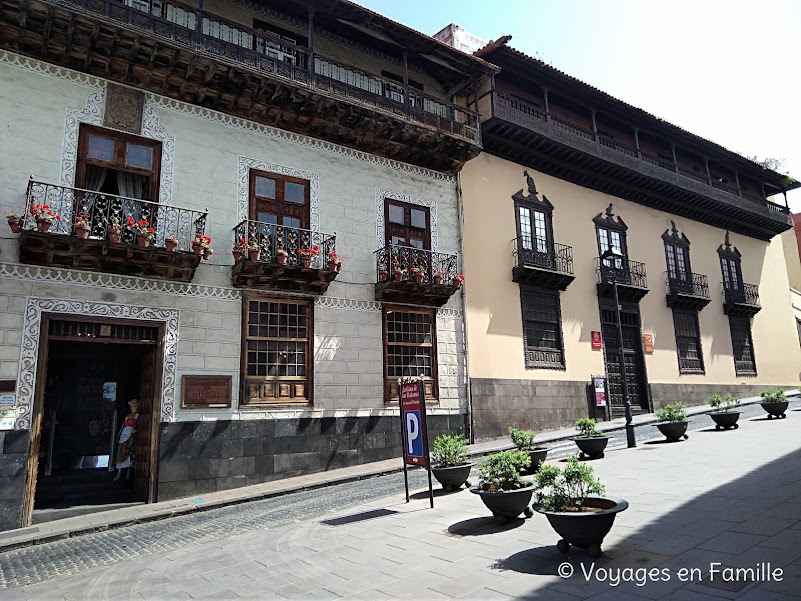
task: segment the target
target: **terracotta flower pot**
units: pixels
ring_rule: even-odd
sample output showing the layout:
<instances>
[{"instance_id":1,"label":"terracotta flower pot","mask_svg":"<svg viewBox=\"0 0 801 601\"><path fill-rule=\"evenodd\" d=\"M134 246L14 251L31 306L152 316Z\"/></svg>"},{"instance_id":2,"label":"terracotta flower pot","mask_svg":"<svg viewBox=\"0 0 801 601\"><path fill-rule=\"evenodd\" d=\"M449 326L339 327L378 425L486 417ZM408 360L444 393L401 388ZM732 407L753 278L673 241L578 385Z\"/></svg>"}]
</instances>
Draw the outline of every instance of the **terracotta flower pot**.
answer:
<instances>
[{"instance_id":1,"label":"terracotta flower pot","mask_svg":"<svg viewBox=\"0 0 801 601\"><path fill-rule=\"evenodd\" d=\"M233 250L232 253L235 263L239 263L241 261L242 257L242 252L239 250Z\"/></svg>"},{"instance_id":2,"label":"terracotta flower pot","mask_svg":"<svg viewBox=\"0 0 801 601\"><path fill-rule=\"evenodd\" d=\"M165 240L165 249L169 252L174 252L178 245L178 239L171 237L166 237Z\"/></svg>"},{"instance_id":3,"label":"terracotta flower pot","mask_svg":"<svg viewBox=\"0 0 801 601\"><path fill-rule=\"evenodd\" d=\"M388 275L388 271L386 269L382 269L380 270L379 271L379 281L384 283L387 279Z\"/></svg>"},{"instance_id":4,"label":"terracotta flower pot","mask_svg":"<svg viewBox=\"0 0 801 601\"><path fill-rule=\"evenodd\" d=\"M203 254L203 259L206 260L210 260L211 257L214 251L210 248L205 248Z\"/></svg>"},{"instance_id":5,"label":"terracotta flower pot","mask_svg":"<svg viewBox=\"0 0 801 601\"><path fill-rule=\"evenodd\" d=\"M418 274L414 274L414 279L417 284L418 284L422 283L424 275L418 273Z\"/></svg>"},{"instance_id":6,"label":"terracotta flower pot","mask_svg":"<svg viewBox=\"0 0 801 601\"><path fill-rule=\"evenodd\" d=\"M454 278L452 281L452 286L458 289L461 288L462 284L462 280L459 278Z\"/></svg>"},{"instance_id":7,"label":"terracotta flower pot","mask_svg":"<svg viewBox=\"0 0 801 601\"><path fill-rule=\"evenodd\" d=\"M401 271L395 271L394 274L394 280L400 282L398 281L402 281L403 276L403 272Z\"/></svg>"},{"instance_id":8,"label":"terracotta flower pot","mask_svg":"<svg viewBox=\"0 0 801 601\"><path fill-rule=\"evenodd\" d=\"M107 234L108 241L114 243L120 243L121 239L121 231L116 229L110 229Z\"/></svg>"},{"instance_id":9,"label":"terracotta flower pot","mask_svg":"<svg viewBox=\"0 0 801 601\"><path fill-rule=\"evenodd\" d=\"M260 260L261 250L259 249L251 249L248 251L249 257L250 261L258 261Z\"/></svg>"},{"instance_id":10,"label":"terracotta flower pot","mask_svg":"<svg viewBox=\"0 0 801 601\"><path fill-rule=\"evenodd\" d=\"M21 220L17 219L8 219L8 224L13 234L14 233L19 233L21 230L22 224Z\"/></svg>"},{"instance_id":11,"label":"terracotta flower pot","mask_svg":"<svg viewBox=\"0 0 801 601\"><path fill-rule=\"evenodd\" d=\"M311 266L312 259L310 258L302 258L302 266L305 268L310 268Z\"/></svg>"},{"instance_id":12,"label":"terracotta flower pot","mask_svg":"<svg viewBox=\"0 0 801 601\"><path fill-rule=\"evenodd\" d=\"M287 263L288 255L279 252L276 256L276 260L279 265L284 265Z\"/></svg>"},{"instance_id":13,"label":"terracotta flower pot","mask_svg":"<svg viewBox=\"0 0 801 601\"><path fill-rule=\"evenodd\" d=\"M436 285L440 285L442 282L442 277L440 276L434 276L433 279L433 283Z\"/></svg>"},{"instance_id":14,"label":"terracotta flower pot","mask_svg":"<svg viewBox=\"0 0 801 601\"><path fill-rule=\"evenodd\" d=\"M203 256L204 252L204 248L202 244L194 243L193 243L192 247L194 254Z\"/></svg>"},{"instance_id":15,"label":"terracotta flower pot","mask_svg":"<svg viewBox=\"0 0 801 601\"><path fill-rule=\"evenodd\" d=\"M75 227L75 233L78 239L88 239L91 230L89 226L81 225Z\"/></svg>"},{"instance_id":16,"label":"terracotta flower pot","mask_svg":"<svg viewBox=\"0 0 801 601\"><path fill-rule=\"evenodd\" d=\"M37 230L42 233L47 232L49 231L51 224L51 222L47 220L38 220L37 218L36 222Z\"/></svg>"},{"instance_id":17,"label":"terracotta flower pot","mask_svg":"<svg viewBox=\"0 0 801 601\"><path fill-rule=\"evenodd\" d=\"M329 271L338 271L338 264L334 261L329 261L327 265Z\"/></svg>"},{"instance_id":18,"label":"terracotta flower pot","mask_svg":"<svg viewBox=\"0 0 801 601\"><path fill-rule=\"evenodd\" d=\"M139 247L143 247L144 248L149 247L151 242L151 238L149 234L139 234L137 237L137 242Z\"/></svg>"}]
</instances>

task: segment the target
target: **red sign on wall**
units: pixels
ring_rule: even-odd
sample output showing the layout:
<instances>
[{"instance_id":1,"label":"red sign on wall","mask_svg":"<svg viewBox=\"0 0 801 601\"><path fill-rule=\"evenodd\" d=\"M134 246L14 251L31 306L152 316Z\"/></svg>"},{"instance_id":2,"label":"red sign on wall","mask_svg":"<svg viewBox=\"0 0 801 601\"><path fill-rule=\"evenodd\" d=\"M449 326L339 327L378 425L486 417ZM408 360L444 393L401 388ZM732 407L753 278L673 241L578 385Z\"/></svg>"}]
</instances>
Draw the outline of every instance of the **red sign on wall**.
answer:
<instances>
[{"instance_id":1,"label":"red sign on wall","mask_svg":"<svg viewBox=\"0 0 801 601\"><path fill-rule=\"evenodd\" d=\"M591 338L592 350L601 350L602 346L601 331L591 331Z\"/></svg>"},{"instance_id":2,"label":"red sign on wall","mask_svg":"<svg viewBox=\"0 0 801 601\"><path fill-rule=\"evenodd\" d=\"M654 352L654 339L652 334L643 334L644 353L651 354Z\"/></svg>"}]
</instances>

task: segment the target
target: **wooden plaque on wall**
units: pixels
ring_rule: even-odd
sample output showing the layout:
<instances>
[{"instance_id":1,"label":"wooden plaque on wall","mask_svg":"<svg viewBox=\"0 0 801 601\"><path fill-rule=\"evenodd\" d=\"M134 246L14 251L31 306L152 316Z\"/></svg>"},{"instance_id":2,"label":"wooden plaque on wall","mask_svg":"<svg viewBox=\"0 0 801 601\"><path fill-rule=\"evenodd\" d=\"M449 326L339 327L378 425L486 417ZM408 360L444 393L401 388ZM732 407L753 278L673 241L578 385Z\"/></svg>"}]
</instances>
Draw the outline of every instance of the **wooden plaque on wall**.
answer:
<instances>
[{"instance_id":1,"label":"wooden plaque on wall","mask_svg":"<svg viewBox=\"0 0 801 601\"><path fill-rule=\"evenodd\" d=\"M230 408L232 401L232 376L198 375L182 375L182 386L181 407L189 409L196 408Z\"/></svg>"}]
</instances>

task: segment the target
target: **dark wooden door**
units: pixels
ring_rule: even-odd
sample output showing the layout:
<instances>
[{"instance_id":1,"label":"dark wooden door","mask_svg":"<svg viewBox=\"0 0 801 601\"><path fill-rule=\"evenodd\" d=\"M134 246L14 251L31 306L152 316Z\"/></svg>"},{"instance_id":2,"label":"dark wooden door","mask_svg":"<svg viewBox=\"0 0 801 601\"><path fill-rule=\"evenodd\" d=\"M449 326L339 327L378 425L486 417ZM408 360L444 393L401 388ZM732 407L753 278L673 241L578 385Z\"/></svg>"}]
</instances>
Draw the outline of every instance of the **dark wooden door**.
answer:
<instances>
[{"instance_id":1,"label":"dark wooden door","mask_svg":"<svg viewBox=\"0 0 801 601\"><path fill-rule=\"evenodd\" d=\"M250 181L250 219L261 223L301 229L309 229L309 181L255 170L251 170Z\"/></svg>"},{"instance_id":2,"label":"dark wooden door","mask_svg":"<svg viewBox=\"0 0 801 601\"><path fill-rule=\"evenodd\" d=\"M147 348L143 355L142 362L139 399L140 403L138 427L136 432L133 451L135 464L134 479L134 494L137 500L142 500L148 502L154 502L155 492L155 482L154 477L156 466L157 456L156 447L160 405L156 380L158 373L157 346Z\"/></svg>"},{"instance_id":3,"label":"dark wooden door","mask_svg":"<svg viewBox=\"0 0 801 601\"><path fill-rule=\"evenodd\" d=\"M385 227L386 245L410 247L418 249L430 250L430 213L429 208L387 199L385 203Z\"/></svg>"},{"instance_id":4,"label":"dark wooden door","mask_svg":"<svg viewBox=\"0 0 801 601\"><path fill-rule=\"evenodd\" d=\"M621 314L623 337L625 372L629 401L634 412L648 412L650 408L647 389L639 314L638 310L622 310ZM615 311L609 308L602 308L602 334L605 351L606 373L608 381L610 405L614 415L622 415L624 408L619 363L619 343Z\"/></svg>"}]
</instances>

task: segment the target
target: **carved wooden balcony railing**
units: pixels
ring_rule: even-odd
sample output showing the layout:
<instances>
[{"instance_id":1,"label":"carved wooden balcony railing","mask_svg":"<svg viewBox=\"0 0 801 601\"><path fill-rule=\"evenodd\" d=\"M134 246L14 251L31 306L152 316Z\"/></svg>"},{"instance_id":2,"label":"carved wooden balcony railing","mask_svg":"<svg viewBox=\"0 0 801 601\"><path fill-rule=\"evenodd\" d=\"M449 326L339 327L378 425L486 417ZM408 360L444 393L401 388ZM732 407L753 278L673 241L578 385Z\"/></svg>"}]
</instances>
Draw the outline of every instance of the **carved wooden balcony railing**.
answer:
<instances>
[{"instance_id":1,"label":"carved wooden balcony railing","mask_svg":"<svg viewBox=\"0 0 801 601\"><path fill-rule=\"evenodd\" d=\"M246 220L239 223L234 229L234 249L241 249L242 257L235 264L232 271L233 286L270 290L302 292L312 294L324 294L338 274L338 269L329 269L328 261L330 254L336 252L336 234ZM306 263L299 251L314 251L316 255L310 252Z\"/></svg>"},{"instance_id":2,"label":"carved wooden balcony railing","mask_svg":"<svg viewBox=\"0 0 801 601\"><path fill-rule=\"evenodd\" d=\"M402 84L314 52L313 62L309 50L272 33L258 30L177 0L163 2L155 15L145 9L149 4L114 0L9 0L0 13L0 21L8 34L0 38L0 46L157 93L346 145L444 171L454 171L481 150L480 117L476 112L421 91L409 89L407 98ZM45 39L43 46L32 39Z\"/></svg>"},{"instance_id":3,"label":"carved wooden balcony railing","mask_svg":"<svg viewBox=\"0 0 801 601\"><path fill-rule=\"evenodd\" d=\"M758 286L746 283L742 283L738 286L723 282L722 285L722 291L724 302L724 313L727 315L743 315L751 317L758 313L761 309Z\"/></svg>"},{"instance_id":4,"label":"carved wooden balcony railing","mask_svg":"<svg viewBox=\"0 0 801 601\"><path fill-rule=\"evenodd\" d=\"M556 243L543 238L534 238L527 236L519 236L513 240L513 254L515 259L512 275L514 282L554 289L564 290L576 278L573 274L573 260L572 247Z\"/></svg>"},{"instance_id":5,"label":"carved wooden balcony railing","mask_svg":"<svg viewBox=\"0 0 801 601\"><path fill-rule=\"evenodd\" d=\"M699 310L706 306L711 301L707 276L702 274L692 273L681 274L677 273L672 276L666 270L665 275L665 281L667 286L668 292L666 296L668 307Z\"/></svg>"},{"instance_id":6,"label":"carved wooden balcony railing","mask_svg":"<svg viewBox=\"0 0 801 601\"><path fill-rule=\"evenodd\" d=\"M642 202L651 202L669 212L684 214L703 221L718 221L725 227L731 219L737 222L730 228L765 239L787 229L791 222L788 208L724 183L720 180L685 168L671 161L618 141L544 110L517 97L500 92L492 92L492 120L484 124L486 149L566 177L587 178L587 185ZM625 169L613 174L604 172L605 178L591 178L586 161L587 154ZM571 157L561 157L558 165L553 161L554 147L542 145L542 137L581 153L584 159L575 158L577 165L567 164ZM648 183L640 176L637 180L631 172L660 181ZM677 205L672 207L661 201L659 194ZM658 194L643 198L645 188ZM663 182L675 187L669 193ZM704 197L704 203L696 199Z\"/></svg>"},{"instance_id":7,"label":"carved wooden balcony railing","mask_svg":"<svg viewBox=\"0 0 801 601\"><path fill-rule=\"evenodd\" d=\"M26 194L26 210L20 238L20 260L25 263L57 267L65 267L111 273L191 282L201 257L192 252L192 242L197 234L205 234L207 213L148 201L36 181L30 179ZM130 217L137 222L144 220L155 229L149 247L141 247L137 242L136 232L125 224ZM47 205L57 219L53 219L47 231L40 231L30 209L36 205ZM90 229L85 239L78 236L75 221L78 216L83 216ZM109 240L114 238L113 224L119 224L119 242ZM166 250L171 238L176 246L174 250Z\"/></svg>"},{"instance_id":8,"label":"carved wooden balcony railing","mask_svg":"<svg viewBox=\"0 0 801 601\"><path fill-rule=\"evenodd\" d=\"M596 270L598 281L597 288L599 296L613 296L613 287L616 283L618 290L618 295L621 300L626 300L635 302L641 300L649 291L647 283L645 264L627 258L615 259L603 259L599 257L596 260Z\"/></svg>"},{"instance_id":9,"label":"carved wooden balcony railing","mask_svg":"<svg viewBox=\"0 0 801 601\"><path fill-rule=\"evenodd\" d=\"M457 255L440 253L417 248L391 245L376 251L376 278L375 292L376 300L442 307L461 285L461 279L457 269Z\"/></svg>"}]
</instances>

